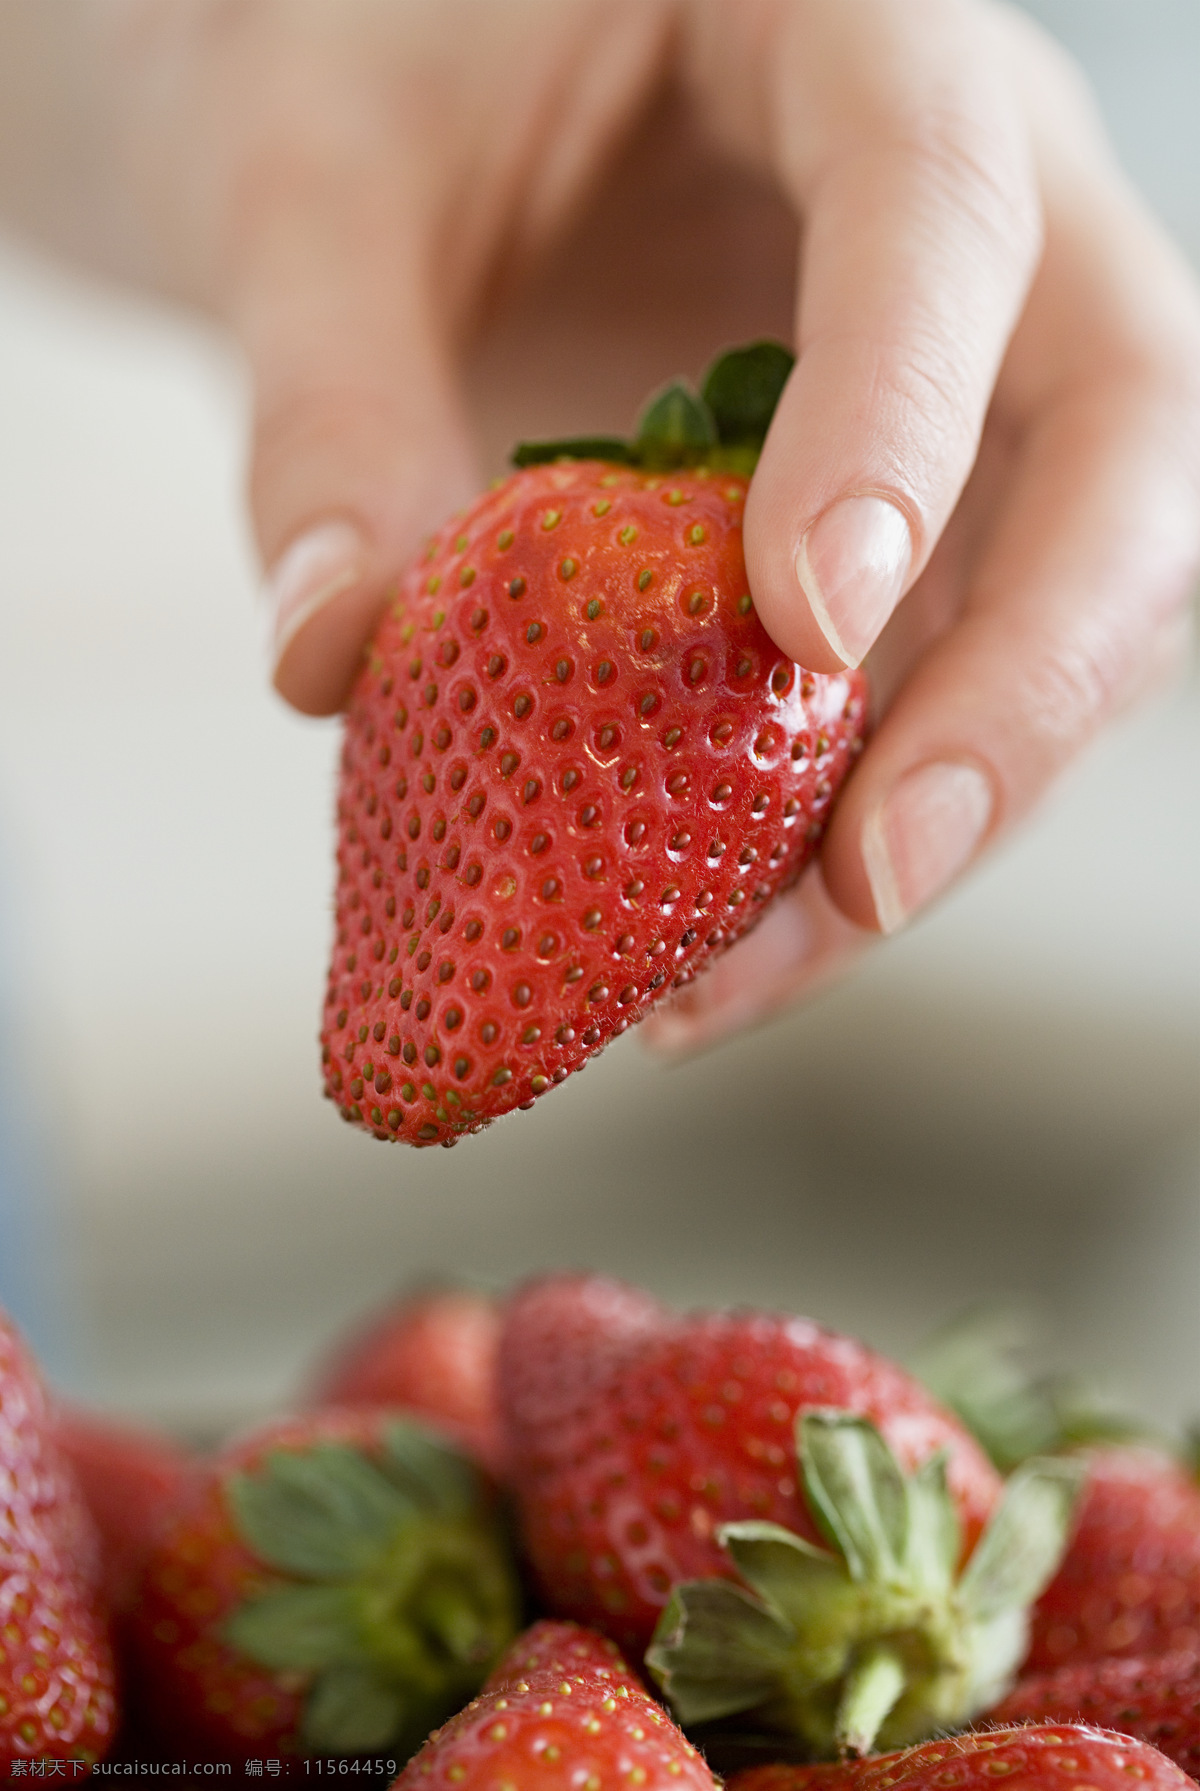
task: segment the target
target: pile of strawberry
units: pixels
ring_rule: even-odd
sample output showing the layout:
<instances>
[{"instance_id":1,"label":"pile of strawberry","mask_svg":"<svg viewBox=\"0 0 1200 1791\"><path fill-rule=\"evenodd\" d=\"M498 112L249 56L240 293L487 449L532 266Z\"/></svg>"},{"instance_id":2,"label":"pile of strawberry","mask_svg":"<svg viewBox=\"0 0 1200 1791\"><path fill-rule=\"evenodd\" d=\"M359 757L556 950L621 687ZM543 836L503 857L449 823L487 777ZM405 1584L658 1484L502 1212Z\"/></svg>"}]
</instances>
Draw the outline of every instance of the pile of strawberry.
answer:
<instances>
[{"instance_id":1,"label":"pile of strawberry","mask_svg":"<svg viewBox=\"0 0 1200 1791\"><path fill-rule=\"evenodd\" d=\"M1001 1775L1032 1791L1065 1783L1116 1791L1132 1778L1180 1791L1200 1777L1200 1488L1178 1458L1139 1442L1051 1450L1001 1475L965 1424L905 1369L802 1318L753 1311L677 1314L637 1289L598 1277L556 1275L521 1287L503 1303L457 1289L402 1298L340 1347L307 1386L296 1411L201 1459L162 1439L48 1402L17 1334L0 1321L0 1768L14 1778L54 1763L301 1762L304 1755L386 1770L399 1786L462 1791L711 1791L723 1781L736 1791L863 1791L980 1786Z\"/></svg>"}]
</instances>

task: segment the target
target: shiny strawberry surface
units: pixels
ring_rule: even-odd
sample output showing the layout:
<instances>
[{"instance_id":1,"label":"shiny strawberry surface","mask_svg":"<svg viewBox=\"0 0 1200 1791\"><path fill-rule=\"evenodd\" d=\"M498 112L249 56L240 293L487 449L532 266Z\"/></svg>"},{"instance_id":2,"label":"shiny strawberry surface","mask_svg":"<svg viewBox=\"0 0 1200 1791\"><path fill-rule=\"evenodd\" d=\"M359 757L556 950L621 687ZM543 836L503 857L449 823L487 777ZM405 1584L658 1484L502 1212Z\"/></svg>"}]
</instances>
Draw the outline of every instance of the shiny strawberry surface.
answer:
<instances>
[{"instance_id":1,"label":"shiny strawberry surface","mask_svg":"<svg viewBox=\"0 0 1200 1791\"><path fill-rule=\"evenodd\" d=\"M726 1791L984 1791L1002 1781L1009 1791L1064 1791L1067 1786L1086 1791L1128 1791L1132 1783L1148 1791L1192 1791L1192 1780L1156 1749L1124 1736L1072 1723L995 1730L985 1734L967 1734L864 1760L815 1766L784 1765L757 1767L731 1777Z\"/></svg>"},{"instance_id":2,"label":"shiny strawberry surface","mask_svg":"<svg viewBox=\"0 0 1200 1791\"><path fill-rule=\"evenodd\" d=\"M1044 1671L1078 1661L1119 1654L1140 1656L1178 1649L1200 1649L1200 1487L1178 1462L1151 1448L1120 1447L1094 1450L1071 1544L1058 1573L1035 1607L1031 1645L1025 1671Z\"/></svg>"},{"instance_id":3,"label":"shiny strawberry surface","mask_svg":"<svg viewBox=\"0 0 1200 1791\"><path fill-rule=\"evenodd\" d=\"M798 1484L794 1424L805 1409L845 1409L873 1419L907 1469L945 1447L965 1548L974 1543L1000 1492L1000 1479L967 1432L908 1373L861 1345L802 1318L759 1313L681 1315L665 1310L644 1293L600 1277L559 1276L533 1283L511 1300L500 1346L500 1399L525 1544L546 1603L556 1612L602 1628L631 1651L644 1649L674 1583L734 1572L716 1536L721 1523L740 1518L770 1519L816 1542L822 1540Z\"/></svg>"},{"instance_id":4,"label":"shiny strawberry surface","mask_svg":"<svg viewBox=\"0 0 1200 1791\"><path fill-rule=\"evenodd\" d=\"M836 792L862 744L866 688L858 672L814 677L787 661L764 632L748 594L741 536L744 479L685 471L662 476L585 460L541 466L513 475L434 537L426 558L407 575L378 631L348 712L340 786L336 936L322 1031L326 1090L345 1118L385 1138L444 1144L545 1092L745 930L814 853Z\"/></svg>"},{"instance_id":5,"label":"shiny strawberry surface","mask_svg":"<svg viewBox=\"0 0 1200 1791\"><path fill-rule=\"evenodd\" d=\"M699 1754L658 1704L646 1694L610 1641L573 1625L543 1622L519 1637L478 1698L434 1734L394 1783L408 1791L616 1791L718 1791L718 1783Z\"/></svg>"},{"instance_id":6,"label":"shiny strawberry surface","mask_svg":"<svg viewBox=\"0 0 1200 1791\"><path fill-rule=\"evenodd\" d=\"M1200 1780L1200 1651L1178 1651L1148 1658L1116 1657L1079 1663L1023 1679L989 1715L998 1724L1080 1720L1136 1737L1158 1748L1195 1779Z\"/></svg>"}]
</instances>

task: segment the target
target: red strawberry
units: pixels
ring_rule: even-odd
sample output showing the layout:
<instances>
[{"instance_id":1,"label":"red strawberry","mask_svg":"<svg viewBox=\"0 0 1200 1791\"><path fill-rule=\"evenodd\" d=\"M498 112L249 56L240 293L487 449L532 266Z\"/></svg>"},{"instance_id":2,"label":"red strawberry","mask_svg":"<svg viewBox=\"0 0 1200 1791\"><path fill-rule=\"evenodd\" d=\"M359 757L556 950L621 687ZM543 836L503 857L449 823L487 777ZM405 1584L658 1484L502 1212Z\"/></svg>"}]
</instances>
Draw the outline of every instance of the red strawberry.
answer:
<instances>
[{"instance_id":1,"label":"red strawberry","mask_svg":"<svg viewBox=\"0 0 1200 1791\"><path fill-rule=\"evenodd\" d=\"M538 1673L548 1673L560 1678L568 1674L584 1673L643 1694L648 1688L629 1666L614 1643L601 1632L566 1621L544 1619L535 1623L513 1640L483 1686L485 1692L502 1691Z\"/></svg>"},{"instance_id":2,"label":"red strawberry","mask_svg":"<svg viewBox=\"0 0 1200 1791\"><path fill-rule=\"evenodd\" d=\"M597 1278L560 1277L533 1284L510 1302L500 1348L500 1401L525 1542L544 1598L553 1610L602 1627L629 1648L643 1649L658 1625L648 1662L686 1724L748 1711L822 1749L879 1733L902 1741L960 1721L995 1701L1025 1649L1023 1606L1040 1590L1057 1559L1076 1476L1071 1467L1028 1468L997 1511L1001 1482L970 1437L903 1369L805 1320L758 1314L672 1315L640 1293ZM992 1520L960 1578L955 1571ZM754 1592L731 1583L741 1574Z\"/></svg>"},{"instance_id":3,"label":"red strawberry","mask_svg":"<svg viewBox=\"0 0 1200 1791\"><path fill-rule=\"evenodd\" d=\"M629 1649L644 1649L674 1584L684 1579L733 1571L714 1534L719 1523L737 1518L768 1518L818 1543L822 1536L797 1487L793 1434L796 1418L807 1410L840 1408L873 1418L910 1468L943 1447L951 1452L950 1478L968 1545L975 1541L999 1496L1001 1482L970 1437L904 1371L857 1343L802 1319L755 1313L674 1314L643 1292L600 1277L555 1276L531 1283L510 1300L499 1348L500 1400L527 1547L544 1595L557 1611L603 1628Z\"/></svg>"},{"instance_id":4,"label":"red strawberry","mask_svg":"<svg viewBox=\"0 0 1200 1791\"><path fill-rule=\"evenodd\" d=\"M636 442L558 444L587 458L526 466L441 530L398 589L353 692L347 717L339 799L337 930L322 1033L325 1086L345 1117L384 1138L447 1144L558 1083L749 926L810 859L863 735L865 686L858 673L816 677L791 664L768 639L748 595L740 529L747 477L719 467L753 458L752 438L722 385L729 363L761 373L766 355L774 382L755 427L760 440L790 357L763 344L714 368L702 401L675 386L648 413Z\"/></svg>"},{"instance_id":5,"label":"red strawberry","mask_svg":"<svg viewBox=\"0 0 1200 1791\"><path fill-rule=\"evenodd\" d=\"M500 1326L500 1308L490 1297L464 1289L443 1289L410 1294L387 1306L341 1343L316 1375L310 1396L314 1404L394 1406L405 1409L433 1423L495 1473L500 1465L500 1441L495 1399L495 1358Z\"/></svg>"},{"instance_id":6,"label":"red strawberry","mask_svg":"<svg viewBox=\"0 0 1200 1791\"><path fill-rule=\"evenodd\" d=\"M570 1624L542 1622L520 1637L487 1682L484 1692L433 1736L395 1782L397 1786L465 1791L595 1791L629 1785L651 1791L716 1791L717 1784L701 1757L632 1674L611 1641Z\"/></svg>"},{"instance_id":7,"label":"red strawberry","mask_svg":"<svg viewBox=\"0 0 1200 1791\"><path fill-rule=\"evenodd\" d=\"M177 1502L194 1463L170 1438L66 1404L59 1404L54 1415L54 1438L72 1469L100 1539L102 1587L108 1610L121 1613L131 1604L142 1568L157 1531L170 1507Z\"/></svg>"},{"instance_id":8,"label":"red strawberry","mask_svg":"<svg viewBox=\"0 0 1200 1791\"><path fill-rule=\"evenodd\" d=\"M112 1658L97 1591L98 1558L96 1536L72 1475L55 1442L43 1388L29 1355L11 1325L0 1314L0 1774L31 1760L96 1762L108 1749L116 1723Z\"/></svg>"},{"instance_id":9,"label":"red strawberry","mask_svg":"<svg viewBox=\"0 0 1200 1791\"><path fill-rule=\"evenodd\" d=\"M1200 1781L1200 1652L1183 1651L1144 1659L1120 1657L1081 1663L1025 1679L988 1715L999 1724L1080 1720L1127 1734L1156 1747L1193 1777Z\"/></svg>"},{"instance_id":10,"label":"red strawberry","mask_svg":"<svg viewBox=\"0 0 1200 1791\"><path fill-rule=\"evenodd\" d=\"M1074 1662L1118 1654L1138 1656L1178 1649L1200 1649L1200 1488L1174 1459L1152 1449L1112 1448L1092 1451L1074 1534L1060 1569L1036 1606L1026 1672L1041 1672Z\"/></svg>"},{"instance_id":11,"label":"red strawberry","mask_svg":"<svg viewBox=\"0 0 1200 1791\"><path fill-rule=\"evenodd\" d=\"M1000 1729L984 1734L967 1734L860 1761L815 1766L783 1765L756 1767L737 1774L728 1782L727 1791L948 1791L991 1791L1000 1777L1011 1791L1058 1791L1068 1783L1089 1791L1127 1791L1132 1779L1146 1791L1192 1791L1192 1780L1155 1748L1127 1737L1076 1724Z\"/></svg>"},{"instance_id":12,"label":"red strawberry","mask_svg":"<svg viewBox=\"0 0 1200 1791\"><path fill-rule=\"evenodd\" d=\"M215 1458L164 1530L149 1562L131 1629L143 1722L180 1754L235 1762L267 1752L351 1755L387 1748L402 1758L475 1689L516 1626L517 1589L484 1485L467 1461L429 1433L389 1412L330 1409L266 1427Z\"/></svg>"}]
</instances>

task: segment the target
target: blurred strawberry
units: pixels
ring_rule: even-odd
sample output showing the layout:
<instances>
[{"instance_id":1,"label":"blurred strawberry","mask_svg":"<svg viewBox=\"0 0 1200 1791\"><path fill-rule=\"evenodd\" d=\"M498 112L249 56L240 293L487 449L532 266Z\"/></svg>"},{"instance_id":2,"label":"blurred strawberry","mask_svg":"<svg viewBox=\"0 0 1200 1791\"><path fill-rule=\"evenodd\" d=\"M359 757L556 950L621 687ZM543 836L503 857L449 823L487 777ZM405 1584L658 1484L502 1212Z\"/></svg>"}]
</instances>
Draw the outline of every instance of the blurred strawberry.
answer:
<instances>
[{"instance_id":1,"label":"blurred strawberry","mask_svg":"<svg viewBox=\"0 0 1200 1791\"><path fill-rule=\"evenodd\" d=\"M656 1639L647 1660L686 1724L748 1711L822 1749L882 1734L902 1741L966 1719L999 1695L1025 1650L1025 1605L1042 1588L1058 1557L1077 1474L1069 1465L1027 1469L999 1507L1001 1482L970 1437L903 1369L803 1319L746 1312L678 1317L635 1290L595 1277L556 1277L531 1285L510 1302L500 1349L500 1397L525 1543L544 1599L554 1610L601 1627L632 1649Z\"/></svg>"},{"instance_id":2,"label":"blurred strawberry","mask_svg":"<svg viewBox=\"0 0 1200 1791\"><path fill-rule=\"evenodd\" d=\"M96 1534L70 1469L56 1443L45 1394L32 1360L12 1325L0 1314L0 1751L0 1773L23 1773L28 1762L95 1762L107 1752L116 1724L113 1663L98 1590L99 1562Z\"/></svg>"},{"instance_id":3,"label":"blurred strawberry","mask_svg":"<svg viewBox=\"0 0 1200 1791\"><path fill-rule=\"evenodd\" d=\"M1116 1734L1076 1724L1057 1724L962 1735L863 1760L824 1765L780 1765L751 1768L730 1778L725 1791L991 1791L1000 1777L1012 1791L1056 1791L1069 1782L1086 1791L1128 1791L1131 1778L1145 1791L1193 1791L1192 1782L1175 1764L1151 1746Z\"/></svg>"},{"instance_id":4,"label":"blurred strawberry","mask_svg":"<svg viewBox=\"0 0 1200 1791\"><path fill-rule=\"evenodd\" d=\"M1030 1320L1019 1310L1006 1305L973 1306L937 1329L911 1356L907 1366L945 1405L956 1412L1002 1472L1008 1472L1030 1456L1107 1443L1147 1443L1156 1437L1154 1425L1129 1413L1085 1376L1045 1368L1033 1360Z\"/></svg>"},{"instance_id":5,"label":"blurred strawberry","mask_svg":"<svg viewBox=\"0 0 1200 1791\"><path fill-rule=\"evenodd\" d=\"M974 1543L1000 1495L1002 1483L972 1439L907 1373L863 1346L804 1319L748 1311L679 1316L639 1289L598 1276L557 1275L533 1282L511 1297L502 1330L499 1358L500 1404L526 1543L544 1595L558 1612L605 1629L624 1647L643 1649L675 1583L704 1574L734 1572L715 1537L718 1524L740 1518L770 1519L818 1543L822 1535L797 1482L794 1434L796 1418L808 1410L838 1408L873 1418L908 1468L944 1449L966 1550Z\"/></svg>"},{"instance_id":6,"label":"blurred strawberry","mask_svg":"<svg viewBox=\"0 0 1200 1791\"><path fill-rule=\"evenodd\" d=\"M981 1310L948 1324L922 1348L914 1365L919 1377L956 1411L1002 1469L1008 1469L1035 1451L1073 1454L1088 1465L1071 1540L1059 1570L1034 1610L1027 1672L1042 1672L1070 1663L1119 1654L1139 1657L1170 1650L1200 1649L1200 1487L1185 1448L1176 1453L1145 1422L1113 1408L1083 1381L1058 1373L1040 1373L1028 1366L1025 1327L1011 1312Z\"/></svg>"},{"instance_id":7,"label":"blurred strawberry","mask_svg":"<svg viewBox=\"0 0 1200 1791\"><path fill-rule=\"evenodd\" d=\"M1086 1454L1087 1475L1071 1542L1058 1572L1036 1606L1026 1672L1040 1672L1078 1661L1113 1655L1145 1656L1170 1650L1200 1649L1200 1488L1178 1461L1150 1448L1112 1447Z\"/></svg>"},{"instance_id":8,"label":"blurred strawberry","mask_svg":"<svg viewBox=\"0 0 1200 1791\"><path fill-rule=\"evenodd\" d=\"M435 1734L394 1783L405 1789L466 1791L602 1791L602 1787L634 1786L643 1791L718 1791L717 1784L700 1755L641 1686L610 1640L569 1623L541 1622L516 1640L476 1699Z\"/></svg>"},{"instance_id":9,"label":"blurred strawberry","mask_svg":"<svg viewBox=\"0 0 1200 1791\"><path fill-rule=\"evenodd\" d=\"M495 1300L464 1288L448 1288L411 1292L388 1304L342 1341L318 1369L307 1395L311 1404L395 1406L432 1423L495 1474L499 1469L501 1450L495 1388L495 1360L500 1328L500 1310Z\"/></svg>"},{"instance_id":10,"label":"blurred strawberry","mask_svg":"<svg viewBox=\"0 0 1200 1791\"><path fill-rule=\"evenodd\" d=\"M210 1461L163 1530L149 1561L131 1628L141 1721L180 1755L237 1762L269 1752L351 1756L386 1749L406 1758L433 1726L470 1697L517 1626L518 1591L487 1486L473 1465L431 1433L389 1411L327 1409L263 1427Z\"/></svg>"},{"instance_id":11,"label":"blurred strawberry","mask_svg":"<svg viewBox=\"0 0 1200 1791\"><path fill-rule=\"evenodd\" d=\"M1170 1653L1145 1659L1117 1657L1065 1666L1054 1672L1024 1678L1004 1700L989 1713L990 1720L1004 1726L1024 1722L1046 1723L1078 1720L1123 1733L1153 1745L1195 1779L1200 1780L1200 1651Z\"/></svg>"},{"instance_id":12,"label":"blurred strawberry","mask_svg":"<svg viewBox=\"0 0 1200 1791\"><path fill-rule=\"evenodd\" d=\"M132 1602L144 1563L166 1514L179 1499L188 1476L197 1470L191 1458L167 1436L60 1401L53 1411L53 1433L58 1446L70 1464L100 1539L102 1589L107 1609L116 1615L127 1610Z\"/></svg>"}]
</instances>

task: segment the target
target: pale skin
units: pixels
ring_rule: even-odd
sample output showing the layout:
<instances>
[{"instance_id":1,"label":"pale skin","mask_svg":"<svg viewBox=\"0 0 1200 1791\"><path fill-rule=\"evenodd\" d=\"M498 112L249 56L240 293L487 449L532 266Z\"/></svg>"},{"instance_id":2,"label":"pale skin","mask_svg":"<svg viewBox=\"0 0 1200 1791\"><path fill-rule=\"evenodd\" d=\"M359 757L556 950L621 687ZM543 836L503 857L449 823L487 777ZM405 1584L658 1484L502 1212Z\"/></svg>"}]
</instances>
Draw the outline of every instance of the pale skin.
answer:
<instances>
[{"instance_id":1,"label":"pale skin","mask_svg":"<svg viewBox=\"0 0 1200 1791\"><path fill-rule=\"evenodd\" d=\"M755 605L780 647L816 671L867 660L877 724L832 822L820 860L749 936L647 1028L663 1048L691 1049L773 1011L834 974L945 891L1022 818L1094 733L1181 661L1200 548L1200 304L1192 277L1117 169L1077 70L1024 16L981 0L228 0L13 0L0 18L0 173L10 210L59 244L210 310L241 342L256 391L249 497L275 623L274 681L283 698L312 715L339 709L385 591L432 527L471 496L516 436L627 428L646 389L757 333L787 336L799 352L747 500L745 546Z\"/></svg>"}]
</instances>

